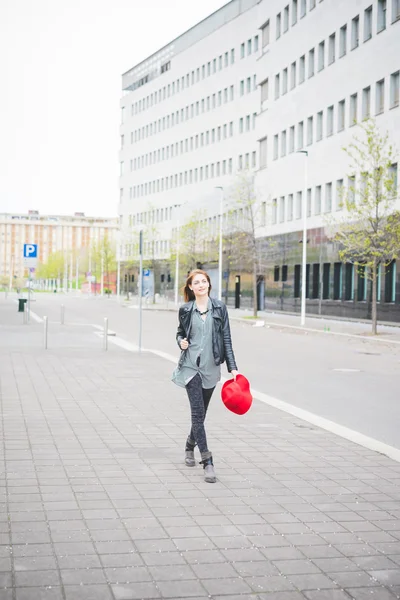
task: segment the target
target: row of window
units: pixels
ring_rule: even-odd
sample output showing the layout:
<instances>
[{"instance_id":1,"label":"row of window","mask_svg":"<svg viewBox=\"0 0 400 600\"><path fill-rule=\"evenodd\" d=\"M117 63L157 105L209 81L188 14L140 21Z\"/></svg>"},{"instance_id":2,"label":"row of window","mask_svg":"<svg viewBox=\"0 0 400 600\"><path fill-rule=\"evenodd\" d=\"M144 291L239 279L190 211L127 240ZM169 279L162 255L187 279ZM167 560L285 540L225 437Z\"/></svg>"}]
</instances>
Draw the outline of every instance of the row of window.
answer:
<instances>
[{"instance_id":1,"label":"row of window","mask_svg":"<svg viewBox=\"0 0 400 600\"><path fill-rule=\"evenodd\" d=\"M355 301L363 302L367 300L367 285L371 285L366 277L365 267L361 266L356 269L352 263L334 262L336 263L315 263L306 265L306 279L305 284L306 298L312 299ZM396 262L393 261L386 266L378 264L377 283L377 299L380 303L382 299L382 274L385 278L383 299L385 303L394 303L396 299ZM294 265L293 282L294 298L300 298L301 292L301 264ZM288 265L274 267L274 281L285 283L288 279ZM357 291L355 295L356 276L357 278Z\"/></svg>"},{"instance_id":2,"label":"row of window","mask_svg":"<svg viewBox=\"0 0 400 600\"><path fill-rule=\"evenodd\" d=\"M229 138L234 135L234 123L232 121L228 123L195 135L157 150L145 154L130 160L130 171L135 170L149 166L158 162L171 159L183 154L197 149ZM122 161L121 166L121 174L123 174L123 167L124 163ZM255 115L252 120L255 121ZM246 127L247 125L247 116L246 118Z\"/></svg>"},{"instance_id":3,"label":"row of window","mask_svg":"<svg viewBox=\"0 0 400 600\"><path fill-rule=\"evenodd\" d=\"M191 152L208 145L216 143L234 136L234 123L232 121L228 123L180 141L130 160L130 171L138 170L165 160L169 160L185 153ZM256 121L256 112L239 119L239 133L241 134L255 129ZM124 175L124 161L120 162L120 175Z\"/></svg>"},{"instance_id":4,"label":"row of window","mask_svg":"<svg viewBox=\"0 0 400 600\"><path fill-rule=\"evenodd\" d=\"M324 185L317 185L314 189L314 195L312 188L307 188L307 200L306 205L307 217L324 213L329 213L335 210L341 210L343 201L344 189L344 179L338 179L335 183L329 182ZM288 222L294 219L301 219L303 210L303 191L299 191L294 194L290 194L273 199L272 204L272 209L271 220L273 224ZM355 193L356 179L352 176L347 177L347 195L350 202L355 201ZM389 170L394 179L394 185L397 190L397 176L398 168L397 164L393 164ZM262 226L266 226L266 203L262 202ZM360 181L360 186L364 185L363 181Z\"/></svg>"},{"instance_id":5,"label":"row of window","mask_svg":"<svg viewBox=\"0 0 400 600\"><path fill-rule=\"evenodd\" d=\"M281 12L276 15L276 40L289 30L289 25L294 26L298 21L298 0L292 0L292 5L290 10L290 3ZM377 0L377 19L376 28L377 34L386 28L387 16L387 0ZM372 36L373 18L372 5L364 11L364 41L369 40ZM359 15L352 20L352 49L358 46L359 40ZM262 35L262 47L263 49L270 44L270 22L269 20L261 27ZM341 52L346 52L347 38L347 24L340 29L340 56L344 56ZM391 0L392 7L391 20L392 24L400 18L400 0ZM300 18L303 18L307 12L307 0L300 0ZM315 9L316 4L316 0L309 0L309 10ZM332 49L333 54L336 51Z\"/></svg>"},{"instance_id":6,"label":"row of window","mask_svg":"<svg viewBox=\"0 0 400 600\"><path fill-rule=\"evenodd\" d=\"M161 192L186 185L195 183L212 178L222 176L233 173L233 159L229 158L218 162L192 169L169 176L163 177L162 178L130 187L129 197L131 199ZM124 189L120 188L120 200L124 199Z\"/></svg>"},{"instance_id":7,"label":"row of window","mask_svg":"<svg viewBox=\"0 0 400 600\"><path fill-rule=\"evenodd\" d=\"M305 81L306 77L306 56L305 54L297 60L293 62L281 72L275 75L275 100ZM316 49L312 48L308 53L308 70L307 77L310 78L315 75L315 68L319 72L325 68L327 58L327 64L330 65L336 61L337 43L336 38L336 33L332 33L329 37L327 44L323 40L319 43L316 56ZM358 15L351 20L351 50L356 49L359 45L360 31L360 16ZM368 41L372 36L373 9L372 5L364 11L364 42ZM347 54L348 40L347 23L340 28L339 35L339 59ZM378 10L377 31L379 32L386 28L386 0L378 0ZM261 102L268 100L269 92L269 87L268 78L261 83ZM400 18L399 14L395 13L396 17L393 22ZM326 56L326 47L327 45L328 56Z\"/></svg>"},{"instance_id":8,"label":"row of window","mask_svg":"<svg viewBox=\"0 0 400 600\"><path fill-rule=\"evenodd\" d=\"M143 241L143 253L145 258L151 258L152 256L169 255L170 253L170 240L158 240L156 241ZM138 254L138 244L125 244L125 253L127 257L132 257ZM133 277L132 281L134 281L134 275Z\"/></svg>"},{"instance_id":9,"label":"row of window","mask_svg":"<svg viewBox=\"0 0 400 600\"><path fill-rule=\"evenodd\" d=\"M297 126L297 146L295 140L295 125L290 127L288 135L286 130L274 135L273 150L273 160L277 159L295 151L295 148L300 149L306 145L308 146L323 139L324 135L324 111L319 111L315 118L311 116L307 118L305 131L305 121L300 121ZM358 122L360 113L362 121L372 115L371 97L371 85L362 90L362 94L353 93L347 101L343 99L338 102L336 132L344 131L347 122L350 127ZM400 103L400 70L390 75L390 101L389 105L390 109L398 107ZM381 114L385 108L385 78L375 83L375 115ZM330 105L326 111L326 137L334 135L334 121L335 105ZM346 101L348 105L348 122L346 118ZM317 123L314 129L314 119Z\"/></svg>"},{"instance_id":10,"label":"row of window","mask_svg":"<svg viewBox=\"0 0 400 600\"><path fill-rule=\"evenodd\" d=\"M234 100L234 85L233 85L184 107L137 129L132 132L130 138L131 143L137 142L165 130L175 126L199 115L214 109ZM256 75L247 78L246 88L248 92L256 90ZM244 95L245 83L245 79L240 84L241 95ZM124 136L121 136L121 146L125 141Z\"/></svg>"},{"instance_id":11,"label":"row of window","mask_svg":"<svg viewBox=\"0 0 400 600\"><path fill-rule=\"evenodd\" d=\"M282 34L288 32L290 24L293 26L297 24L299 16L301 20L305 15L306 17L307 10L312 11L316 6L316 0L309 0L309 8L307 5L307 0L300 0L300 14L299 11L299 4L298 0L292 0L291 9L289 4L280 12L276 16L276 41L280 38ZM263 49L270 44L270 21L269 19L261 26L262 38L262 47ZM320 4L323 0L319 0ZM291 14L291 22L290 19L290 12Z\"/></svg>"},{"instance_id":12,"label":"row of window","mask_svg":"<svg viewBox=\"0 0 400 600\"><path fill-rule=\"evenodd\" d=\"M176 94L178 94L186 88L197 83L231 65L235 63L235 49L226 52L172 82L149 95L131 104L131 117L144 111ZM240 49L240 58L242 59L254 53L257 53L259 49L259 38L257 34L254 38L251 38L241 44ZM166 63L163 73L170 70L170 63ZM122 123L124 123L125 115L125 107L122 107Z\"/></svg>"}]
</instances>

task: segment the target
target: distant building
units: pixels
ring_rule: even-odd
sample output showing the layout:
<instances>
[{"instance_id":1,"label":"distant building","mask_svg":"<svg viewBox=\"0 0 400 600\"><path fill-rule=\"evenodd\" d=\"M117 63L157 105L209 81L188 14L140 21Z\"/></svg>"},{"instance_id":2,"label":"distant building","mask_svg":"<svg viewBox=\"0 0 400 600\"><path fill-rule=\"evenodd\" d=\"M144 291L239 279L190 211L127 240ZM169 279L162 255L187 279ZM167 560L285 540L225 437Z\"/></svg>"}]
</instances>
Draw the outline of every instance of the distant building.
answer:
<instances>
[{"instance_id":1,"label":"distant building","mask_svg":"<svg viewBox=\"0 0 400 600\"><path fill-rule=\"evenodd\" d=\"M116 248L118 226L118 219L95 217L86 217L82 212L76 213L72 216L48 215L41 215L38 211L30 210L28 214L12 213L0 213L0 276L24 276L23 247L26 243L38 244L38 262L45 263L51 254L57 252L62 252L68 255L76 253L85 248L89 249L93 243L108 237Z\"/></svg>"}]
</instances>

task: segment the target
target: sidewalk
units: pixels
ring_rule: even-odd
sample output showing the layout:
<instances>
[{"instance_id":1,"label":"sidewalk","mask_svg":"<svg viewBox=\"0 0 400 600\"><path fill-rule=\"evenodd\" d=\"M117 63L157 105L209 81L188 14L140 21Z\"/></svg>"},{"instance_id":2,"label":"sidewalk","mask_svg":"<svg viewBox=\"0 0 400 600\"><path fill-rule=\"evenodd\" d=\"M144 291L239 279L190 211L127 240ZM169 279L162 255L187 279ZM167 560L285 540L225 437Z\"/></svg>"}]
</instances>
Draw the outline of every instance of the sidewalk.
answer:
<instances>
[{"instance_id":1,"label":"sidewalk","mask_svg":"<svg viewBox=\"0 0 400 600\"><path fill-rule=\"evenodd\" d=\"M277 328L291 328L304 331L305 330L323 333L356 336L371 337L371 323L367 321L353 319L337 318L329 316L306 315L306 321L305 328L301 327L300 322L300 314L295 314L277 310L278 311L258 311L258 320L264 322L263 326L267 326ZM378 322L378 335L373 339L392 341L396 343L400 343L400 323L388 323ZM253 311L250 309L236 309L228 307L230 319L236 320L240 320L254 327ZM176 305L172 302L165 303L161 301L155 304L143 302L143 310L171 311L176 312ZM133 309L138 309L138 298L136 297L128 301L121 296L121 304Z\"/></svg>"},{"instance_id":2,"label":"sidewalk","mask_svg":"<svg viewBox=\"0 0 400 600\"><path fill-rule=\"evenodd\" d=\"M204 484L200 465L190 470L183 463L183 447L190 420L186 394L170 382L172 364L151 354L134 354L115 349L107 353L98 348L53 349L23 348L14 341L12 349L3 342L0 348L0 371L3 433L0 532L0 600L130 600L159 598L205 600L391 600L400 596L400 464L256 401L248 414L240 418L228 412L220 402L218 389L212 400L208 422L209 445L214 454L218 483ZM10 345L16 332L10 323L7 335Z\"/></svg>"}]
</instances>

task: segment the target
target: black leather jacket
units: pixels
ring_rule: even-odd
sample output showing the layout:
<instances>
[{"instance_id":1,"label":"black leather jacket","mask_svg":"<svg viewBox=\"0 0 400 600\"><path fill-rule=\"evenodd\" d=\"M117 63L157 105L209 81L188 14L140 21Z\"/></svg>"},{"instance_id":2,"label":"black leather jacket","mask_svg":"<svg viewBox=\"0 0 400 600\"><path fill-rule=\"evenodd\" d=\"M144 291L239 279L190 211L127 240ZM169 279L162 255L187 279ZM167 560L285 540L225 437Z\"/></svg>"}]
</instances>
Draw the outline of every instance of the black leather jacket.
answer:
<instances>
[{"instance_id":1,"label":"black leather jacket","mask_svg":"<svg viewBox=\"0 0 400 600\"><path fill-rule=\"evenodd\" d=\"M226 360L228 371L237 370L234 353L232 347L229 319L227 309L224 303L211 297L212 308L211 313L213 321L212 336L212 342L214 359L216 365L222 364ZM193 311L195 304L194 300L182 305L179 310L179 321L176 338L179 347L181 342L185 337L190 343L190 335ZM177 367L179 368L183 361L185 352L183 350Z\"/></svg>"}]
</instances>

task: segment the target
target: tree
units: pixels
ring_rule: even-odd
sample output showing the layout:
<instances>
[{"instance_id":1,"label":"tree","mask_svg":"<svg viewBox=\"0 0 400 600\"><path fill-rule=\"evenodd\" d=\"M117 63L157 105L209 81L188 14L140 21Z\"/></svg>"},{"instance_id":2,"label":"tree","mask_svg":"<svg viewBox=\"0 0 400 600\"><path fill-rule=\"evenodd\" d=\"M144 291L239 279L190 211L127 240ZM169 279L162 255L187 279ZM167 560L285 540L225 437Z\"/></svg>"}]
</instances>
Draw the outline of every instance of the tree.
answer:
<instances>
[{"instance_id":1,"label":"tree","mask_svg":"<svg viewBox=\"0 0 400 600\"><path fill-rule=\"evenodd\" d=\"M115 249L112 245L107 235L106 235L98 241L93 241L91 251L92 272L94 275L97 283L98 279L97 274L99 274L99 280L103 275L103 287L104 285L104 277L106 274L106 288L109 289L110 277L110 272L115 272L116 268L116 258Z\"/></svg>"},{"instance_id":2,"label":"tree","mask_svg":"<svg viewBox=\"0 0 400 600\"><path fill-rule=\"evenodd\" d=\"M192 213L187 221L179 228L179 241L180 263L186 272L191 271L199 266L204 264L209 259L208 251L211 244L212 236L207 228L206 213L204 210L197 210ZM175 239L175 253L176 251L177 242Z\"/></svg>"},{"instance_id":3,"label":"tree","mask_svg":"<svg viewBox=\"0 0 400 600\"><path fill-rule=\"evenodd\" d=\"M354 264L360 276L371 281L372 293L372 332L375 336L377 332L377 270L380 265L387 265L400 256L400 211L396 209L397 187L397 175L394 166L396 159L395 152L389 141L388 132L382 136L374 120L368 119L359 125L362 134L360 138L356 135L348 147L343 149L349 155L351 174L348 180L352 183L342 191L342 200L343 214L331 220L334 229L333 239L341 244L339 255L341 261Z\"/></svg>"},{"instance_id":4,"label":"tree","mask_svg":"<svg viewBox=\"0 0 400 600\"><path fill-rule=\"evenodd\" d=\"M54 279L60 280L64 278L64 274L66 265L64 253L61 251L57 251L52 253L48 257L47 262L39 264L36 275L38 279Z\"/></svg>"},{"instance_id":5,"label":"tree","mask_svg":"<svg viewBox=\"0 0 400 600\"><path fill-rule=\"evenodd\" d=\"M240 258L252 272L253 304L253 315L257 318L258 310L257 294L258 282L258 277L261 270L261 256L259 243L257 237L258 230L262 225L262 208L257 196L254 183L254 176L248 171L239 172L230 192L230 201L231 209L228 215L228 222L230 231L236 235L233 239L235 243L235 249L234 254L236 261Z\"/></svg>"}]
</instances>

